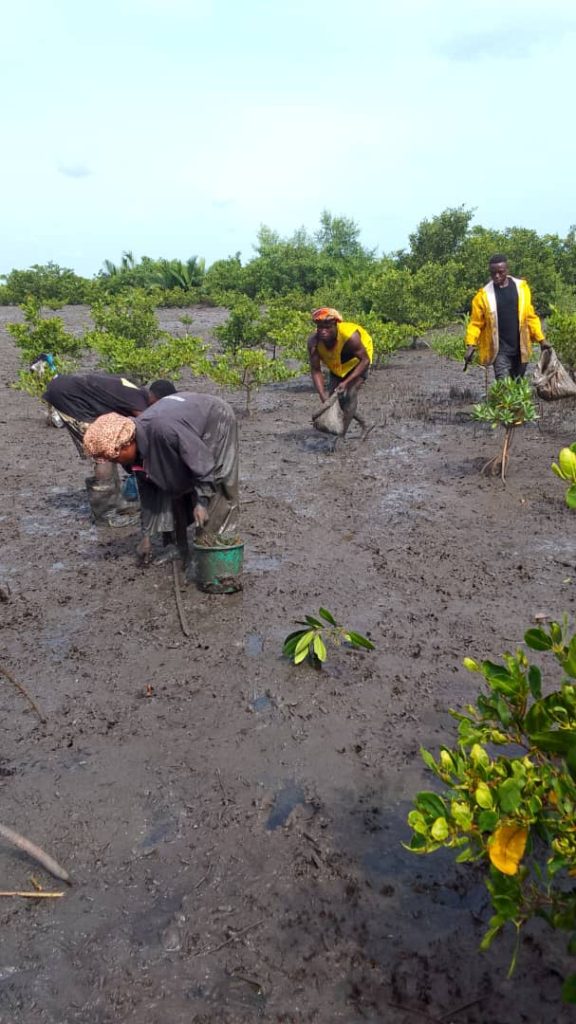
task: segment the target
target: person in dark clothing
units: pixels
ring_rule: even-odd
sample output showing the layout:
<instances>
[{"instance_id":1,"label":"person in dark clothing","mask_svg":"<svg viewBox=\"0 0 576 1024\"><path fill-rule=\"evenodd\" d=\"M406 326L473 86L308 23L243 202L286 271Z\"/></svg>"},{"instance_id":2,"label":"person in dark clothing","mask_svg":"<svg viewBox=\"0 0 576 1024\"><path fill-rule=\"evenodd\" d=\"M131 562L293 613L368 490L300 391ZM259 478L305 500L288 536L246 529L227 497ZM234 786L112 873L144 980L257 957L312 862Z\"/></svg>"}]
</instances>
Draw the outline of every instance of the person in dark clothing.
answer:
<instances>
[{"instance_id":1,"label":"person in dark clothing","mask_svg":"<svg viewBox=\"0 0 576 1024\"><path fill-rule=\"evenodd\" d=\"M90 423L103 414L113 412L128 416L137 416L147 409L153 399L148 389L138 387L124 377L105 373L59 374L52 378L43 395L44 401L57 410L81 457L85 457L83 441L86 430ZM95 522L113 526L133 525L134 521L134 504L126 501L122 494L117 466L95 459L92 476L85 478L90 506ZM161 392L170 382L160 381L150 386L154 388L159 384Z\"/></svg>"},{"instance_id":2,"label":"person in dark clothing","mask_svg":"<svg viewBox=\"0 0 576 1024\"><path fill-rule=\"evenodd\" d=\"M148 386L149 398L149 406L160 400L160 399L176 392L176 388L173 382L166 379L161 379L154 382Z\"/></svg>"},{"instance_id":3,"label":"person in dark clothing","mask_svg":"<svg viewBox=\"0 0 576 1024\"><path fill-rule=\"evenodd\" d=\"M465 370L477 352L481 365L493 365L496 379L511 377L517 379L524 376L531 354L533 340L540 344L542 350L550 348L545 340L540 321L533 308L530 290L526 281L509 275L507 259L504 255L495 254L489 262L490 282L477 292L472 302L472 309L466 336Z\"/></svg>"},{"instance_id":4,"label":"person in dark clothing","mask_svg":"<svg viewBox=\"0 0 576 1024\"><path fill-rule=\"evenodd\" d=\"M187 555L186 527L192 521L198 530L208 530L214 535L235 531L238 512L238 441L236 417L230 405L222 399L205 394L179 393L164 397L135 420L113 414L100 417L85 431L84 446L87 454L132 467L134 472L142 472L150 482L173 500L177 539L182 555ZM139 555L146 557L146 545L140 544Z\"/></svg>"}]
</instances>

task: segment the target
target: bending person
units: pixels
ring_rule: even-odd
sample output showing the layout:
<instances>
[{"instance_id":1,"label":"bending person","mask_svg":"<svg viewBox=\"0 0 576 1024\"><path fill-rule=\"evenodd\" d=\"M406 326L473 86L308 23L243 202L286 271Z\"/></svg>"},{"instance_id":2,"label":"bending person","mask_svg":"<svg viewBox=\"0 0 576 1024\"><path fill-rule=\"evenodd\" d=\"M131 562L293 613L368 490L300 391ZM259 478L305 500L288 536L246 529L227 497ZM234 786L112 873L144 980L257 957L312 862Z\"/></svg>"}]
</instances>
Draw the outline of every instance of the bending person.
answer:
<instances>
[{"instance_id":1,"label":"bending person","mask_svg":"<svg viewBox=\"0 0 576 1024\"><path fill-rule=\"evenodd\" d=\"M358 422L363 432L363 438L369 432L366 423L357 411L359 390L367 378L373 356L373 345L372 338L365 329L355 323L343 322L342 316L336 309L322 307L313 311L312 318L316 331L308 337L308 349L312 382L322 402L326 401L329 394L336 392L345 418L345 433L353 418ZM322 363L329 369L328 394L326 388Z\"/></svg>"},{"instance_id":2,"label":"bending person","mask_svg":"<svg viewBox=\"0 0 576 1024\"><path fill-rule=\"evenodd\" d=\"M105 373L61 374L54 377L48 385L43 395L44 401L57 410L81 457L85 458L83 439L89 424L103 414L114 412L122 415L137 416L167 392L168 385L175 391L174 385L167 381L156 381L149 389L139 388L124 377ZM86 486L91 509L95 523L104 523L110 526L124 526L133 524L134 505L125 501L122 495L118 471L116 465L100 460L94 460L92 476L86 478Z\"/></svg>"},{"instance_id":3,"label":"bending person","mask_svg":"<svg viewBox=\"0 0 576 1024\"><path fill-rule=\"evenodd\" d=\"M150 407L135 420L112 414L100 417L87 429L84 439L84 449L91 457L131 466L135 473L144 473L147 480L169 496L173 502L177 542L183 557L188 555L186 527L192 521L197 528L217 535L237 529L238 505L238 438L236 417L230 405L222 399L205 394L179 393L167 396ZM144 557L149 554L151 538L144 536L138 552ZM141 490L141 501L146 502L146 490Z\"/></svg>"}]
</instances>

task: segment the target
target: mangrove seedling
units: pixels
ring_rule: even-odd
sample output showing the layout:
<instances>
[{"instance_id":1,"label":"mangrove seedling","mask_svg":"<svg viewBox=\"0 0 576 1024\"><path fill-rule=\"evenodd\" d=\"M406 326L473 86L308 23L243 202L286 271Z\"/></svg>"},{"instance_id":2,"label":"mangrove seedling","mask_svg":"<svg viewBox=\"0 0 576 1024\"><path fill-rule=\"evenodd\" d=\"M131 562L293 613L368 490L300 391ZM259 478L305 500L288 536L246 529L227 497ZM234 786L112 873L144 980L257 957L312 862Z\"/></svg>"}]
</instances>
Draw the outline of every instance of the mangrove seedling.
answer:
<instances>
[{"instance_id":1,"label":"mangrove seedling","mask_svg":"<svg viewBox=\"0 0 576 1024\"><path fill-rule=\"evenodd\" d=\"M536 917L543 919L553 928L568 932L568 953L576 954L576 833L574 822L576 803L576 638L565 621L528 629L524 636L524 649L504 654L500 662L464 657L464 667L478 676L482 687L477 697L461 711L450 711L458 725L457 741L434 754L421 747L421 756L437 784L417 794L407 820L413 834L408 848L415 854L429 854L442 847L452 850L458 863L481 862L493 909L480 949L485 950L506 927L514 929L518 938L525 923ZM576 1003L576 971L564 979L563 999ZM544 681L542 668L528 659L533 651L539 663L548 658L557 678ZM517 950L509 969L513 971Z\"/></svg>"},{"instance_id":2,"label":"mangrove seedling","mask_svg":"<svg viewBox=\"0 0 576 1024\"><path fill-rule=\"evenodd\" d=\"M514 428L537 419L537 415L530 382L524 378L516 379L508 378L495 381L489 390L485 401L474 406L473 415L476 420L489 422L494 429L500 426L504 426L504 438L502 451L487 462L480 471L485 475L500 475L504 483L505 479Z\"/></svg>"},{"instance_id":3,"label":"mangrove seedling","mask_svg":"<svg viewBox=\"0 0 576 1024\"><path fill-rule=\"evenodd\" d=\"M306 658L315 668L320 669L327 658L327 646L331 645L335 647L345 644L351 647L372 650L375 645L364 636L354 631L349 630L336 622L334 616L325 608L319 608L318 617L306 614L304 621L299 620L298 625L304 627L289 634L283 644L282 653L296 664L302 663Z\"/></svg>"},{"instance_id":4,"label":"mangrove seedling","mask_svg":"<svg viewBox=\"0 0 576 1024\"><path fill-rule=\"evenodd\" d=\"M566 503L569 508L576 508L576 442L570 446L560 450L558 459L558 463L553 463L551 468L554 473L563 480L571 482L565 493L565 497Z\"/></svg>"}]
</instances>

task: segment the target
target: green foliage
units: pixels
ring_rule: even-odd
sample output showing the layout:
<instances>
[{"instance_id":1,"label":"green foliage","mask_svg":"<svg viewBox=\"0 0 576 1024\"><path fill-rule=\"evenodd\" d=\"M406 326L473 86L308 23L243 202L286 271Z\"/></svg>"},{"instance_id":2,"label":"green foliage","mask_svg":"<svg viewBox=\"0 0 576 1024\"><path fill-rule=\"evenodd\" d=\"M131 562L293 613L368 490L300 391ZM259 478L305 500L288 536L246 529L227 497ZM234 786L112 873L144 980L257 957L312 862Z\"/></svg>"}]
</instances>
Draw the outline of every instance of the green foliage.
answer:
<instances>
[{"instance_id":1,"label":"green foliage","mask_svg":"<svg viewBox=\"0 0 576 1024\"><path fill-rule=\"evenodd\" d=\"M205 261L194 256L184 262L176 259L169 260L163 259L158 261L155 284L164 290L179 289L184 292L189 292L198 288L202 285L205 274Z\"/></svg>"},{"instance_id":2,"label":"green foliage","mask_svg":"<svg viewBox=\"0 0 576 1024\"><path fill-rule=\"evenodd\" d=\"M404 258L411 270L417 270L427 264L443 264L457 258L466 238L471 220L474 214L474 210L468 210L463 206L455 208L449 208L433 218L421 221L415 232L409 235L410 253Z\"/></svg>"},{"instance_id":3,"label":"green foliage","mask_svg":"<svg viewBox=\"0 0 576 1024\"><path fill-rule=\"evenodd\" d=\"M324 608L320 608L317 616L305 615L305 620L297 623L304 627L289 634L284 641L282 653L297 665L307 659L315 668L320 669L327 658L327 646L339 647L344 643L351 647L369 650L374 649L374 644L367 638L338 624L331 612Z\"/></svg>"},{"instance_id":4,"label":"green foliage","mask_svg":"<svg viewBox=\"0 0 576 1024\"><path fill-rule=\"evenodd\" d=\"M374 253L365 249L360 242L360 229L354 221L345 217L333 217L329 210L324 210L321 215L319 229L314 236L314 240L326 264L336 265L341 273L343 268L367 264L373 260Z\"/></svg>"},{"instance_id":5,"label":"green foliage","mask_svg":"<svg viewBox=\"0 0 576 1024\"><path fill-rule=\"evenodd\" d=\"M548 321L547 328L547 338L553 346L562 362L572 370L576 369L576 312L561 312L558 308L554 308Z\"/></svg>"},{"instance_id":6,"label":"green foliage","mask_svg":"<svg viewBox=\"0 0 576 1024\"><path fill-rule=\"evenodd\" d=\"M566 505L570 508L576 508L576 443L560 450L558 464L553 463L551 469L559 478L571 482L565 494Z\"/></svg>"},{"instance_id":7,"label":"green foliage","mask_svg":"<svg viewBox=\"0 0 576 1024\"><path fill-rule=\"evenodd\" d=\"M238 349L250 347L260 343L264 333L259 303L245 296L241 295L232 300L229 317L224 323L214 329L214 333L226 352L234 352Z\"/></svg>"},{"instance_id":8,"label":"green foliage","mask_svg":"<svg viewBox=\"0 0 576 1024\"><path fill-rule=\"evenodd\" d=\"M55 301L61 304L76 304L88 302L94 290L91 282L75 274L72 270L60 267L52 261L45 265L34 265L26 270L12 270L8 275L0 275L1 279L5 281L9 304L23 304L30 296L40 304Z\"/></svg>"},{"instance_id":9,"label":"green foliage","mask_svg":"<svg viewBox=\"0 0 576 1024\"><path fill-rule=\"evenodd\" d=\"M200 302L202 297L201 289L195 288L185 291L178 287L169 289L161 289L154 287L147 292L153 299L155 306L163 308L180 308L189 307Z\"/></svg>"},{"instance_id":10,"label":"green foliage","mask_svg":"<svg viewBox=\"0 0 576 1024\"><path fill-rule=\"evenodd\" d=\"M323 282L324 275L321 257L314 242L302 228L297 231L288 239L283 239L274 231L264 225L258 233L256 256L245 268L246 291L253 297L259 296L264 300L270 297L284 295L295 289L301 289L308 293L315 291Z\"/></svg>"},{"instance_id":11,"label":"green foliage","mask_svg":"<svg viewBox=\"0 0 576 1024\"><path fill-rule=\"evenodd\" d=\"M92 332L89 336L92 348L99 354L98 368L110 373L126 376L134 383L140 386L156 378L179 379L183 367L188 367L193 374L200 374L204 371L207 347L200 338L187 335L181 338L168 336L168 340L152 345L142 346L132 339L103 332Z\"/></svg>"},{"instance_id":12,"label":"green foliage","mask_svg":"<svg viewBox=\"0 0 576 1024\"><path fill-rule=\"evenodd\" d=\"M406 324L401 324L390 322L383 322L375 313L371 312L362 317L361 324L372 337L374 347L373 368L378 369L385 365L392 354L399 349L411 344L418 332L413 326Z\"/></svg>"},{"instance_id":13,"label":"green foliage","mask_svg":"<svg viewBox=\"0 0 576 1024\"><path fill-rule=\"evenodd\" d=\"M78 338L66 330L62 319L54 316L46 317L42 316L40 301L30 296L20 307L24 315L24 323L7 323L7 329L21 352L21 356L24 363L29 364L41 353L48 353L56 357L65 355L74 356L78 354L83 346L83 340Z\"/></svg>"},{"instance_id":14,"label":"green foliage","mask_svg":"<svg viewBox=\"0 0 576 1024\"><path fill-rule=\"evenodd\" d=\"M246 413L250 415L250 405L253 392L264 384L284 381L295 376L295 372L288 367L284 361L278 358L271 359L265 350L237 348L216 356L211 361L205 360L202 367L203 373L222 386L231 390L244 389L246 398Z\"/></svg>"},{"instance_id":15,"label":"green foliage","mask_svg":"<svg viewBox=\"0 0 576 1024\"><path fill-rule=\"evenodd\" d=\"M271 299L261 319L262 336L272 348L274 359L279 348L284 357L297 360L303 365L307 365L308 361L307 352L307 339L312 330L312 326L309 313L294 307L290 298Z\"/></svg>"},{"instance_id":16,"label":"green foliage","mask_svg":"<svg viewBox=\"0 0 576 1024\"><path fill-rule=\"evenodd\" d=\"M133 341L137 347L149 347L163 335L158 323L153 298L140 289L133 289L128 292L124 292L98 300L94 303L91 309L95 330L89 334L95 348L94 336L100 333Z\"/></svg>"},{"instance_id":17,"label":"green foliage","mask_svg":"<svg viewBox=\"0 0 576 1024\"><path fill-rule=\"evenodd\" d=\"M523 638L528 649L554 659L560 670L558 688L545 695L541 667L530 663L524 650L504 654L501 663L464 658L464 667L482 677L484 686L476 701L461 712L451 712L458 724L458 745L441 747L438 758L422 748L422 759L441 784L441 791L417 793L408 821L413 833L408 849L423 855L443 847L457 851L456 862L481 861L487 866L486 882L494 909L481 948L485 950L509 922L518 930L534 916L542 917L553 927L570 932L569 952L575 952L576 920L576 831L574 827L576 795L576 635L569 635L567 625L551 622L548 629L531 627ZM572 980L563 993L574 992Z\"/></svg>"},{"instance_id":18,"label":"green foliage","mask_svg":"<svg viewBox=\"0 0 576 1024\"><path fill-rule=\"evenodd\" d=\"M576 313L576 227L571 227L565 238L550 234L540 236L532 229L513 227L498 231L471 224L473 212L460 205L423 220L409 236L409 250L379 257L361 244L359 226L352 220L323 210L315 233L299 228L286 238L265 225L258 232L254 256L242 265L240 252L207 267L198 255L185 260L143 257L139 260L127 250L116 264L108 259L92 282L52 263L6 274L0 287L0 303L21 302L30 294L44 302L89 302L138 289L154 297L155 305L180 306L196 302L233 306L240 295L264 304L289 296L300 313L326 303L346 311L346 316L362 324L371 312L382 321L410 325L418 332L452 323L469 305L474 292L487 281L489 256L501 251L508 256L511 274L528 279L537 311L546 316L554 307L558 313ZM263 336L239 341L243 347L263 343Z\"/></svg>"},{"instance_id":19,"label":"green foliage","mask_svg":"<svg viewBox=\"0 0 576 1024\"><path fill-rule=\"evenodd\" d=\"M226 306L227 302L221 302L221 296L226 293L241 293L245 291L245 273L241 263L239 251L234 256L216 261L207 269L203 283L203 298Z\"/></svg>"},{"instance_id":20,"label":"green foliage","mask_svg":"<svg viewBox=\"0 0 576 1024\"><path fill-rule=\"evenodd\" d=\"M533 421L537 418L536 408L534 404L532 387L529 381L524 378L516 379L508 378L495 381L491 386L486 400L474 406L473 415L476 420L489 422L494 429L501 425L507 427L517 426Z\"/></svg>"},{"instance_id":21,"label":"green foliage","mask_svg":"<svg viewBox=\"0 0 576 1024\"><path fill-rule=\"evenodd\" d=\"M463 358L466 327L469 319L469 314L462 316L458 325L453 325L451 329L434 333L427 339L432 350L438 355L443 358L461 362Z\"/></svg>"},{"instance_id":22,"label":"green foliage","mask_svg":"<svg viewBox=\"0 0 576 1024\"><path fill-rule=\"evenodd\" d=\"M111 373L125 375L135 383L141 385L155 378L167 378L178 379L182 368L187 365L194 373L200 372L204 366L207 347L201 339L188 335L181 338L174 337L160 329L155 311L154 294L148 294L140 288L110 296L95 303L92 309L95 328L85 335L85 342L99 354L99 368Z\"/></svg>"},{"instance_id":23,"label":"green foliage","mask_svg":"<svg viewBox=\"0 0 576 1024\"><path fill-rule=\"evenodd\" d=\"M140 289L146 292L175 293L184 297L184 303L181 301L169 303L164 293L164 304L180 305L190 301L191 295L197 300L205 275L205 261L195 255L186 260L159 258L155 259L145 256L138 262L131 251L125 251L118 265L109 260L104 261L103 267L98 276L98 283L102 292L116 294L133 289Z\"/></svg>"}]
</instances>

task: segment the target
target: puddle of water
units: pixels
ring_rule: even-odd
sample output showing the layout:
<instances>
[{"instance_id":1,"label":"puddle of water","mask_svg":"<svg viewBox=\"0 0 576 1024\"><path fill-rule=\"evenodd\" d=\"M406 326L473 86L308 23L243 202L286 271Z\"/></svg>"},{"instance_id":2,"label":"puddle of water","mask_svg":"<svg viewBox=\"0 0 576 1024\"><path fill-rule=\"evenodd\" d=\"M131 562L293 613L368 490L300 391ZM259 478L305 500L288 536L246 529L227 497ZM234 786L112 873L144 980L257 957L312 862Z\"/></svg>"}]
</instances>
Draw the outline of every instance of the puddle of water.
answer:
<instances>
[{"instance_id":1,"label":"puddle of water","mask_svg":"<svg viewBox=\"0 0 576 1024\"><path fill-rule=\"evenodd\" d=\"M246 561L246 566L247 570L252 570L264 572L267 571L276 570L280 567L281 561L280 557L254 553L252 552L248 554Z\"/></svg>"},{"instance_id":2,"label":"puddle of water","mask_svg":"<svg viewBox=\"0 0 576 1024\"><path fill-rule=\"evenodd\" d=\"M256 1013L259 1018L263 1014L266 1002L266 995L260 982L255 978L237 974L226 974L210 984L199 984L190 989L188 994L191 999L200 999L220 1007L225 1006L238 1009L249 1010Z\"/></svg>"},{"instance_id":3,"label":"puddle of water","mask_svg":"<svg viewBox=\"0 0 576 1024\"><path fill-rule=\"evenodd\" d=\"M254 711L261 712L273 709L275 705L274 701L267 695L261 695L256 697L251 701L250 705Z\"/></svg>"},{"instance_id":4,"label":"puddle of water","mask_svg":"<svg viewBox=\"0 0 576 1024\"><path fill-rule=\"evenodd\" d=\"M407 486L391 489L385 492L379 503L380 510L384 512L409 512L414 514L414 503L418 501L424 501L427 493L421 488L411 485L405 485Z\"/></svg>"},{"instance_id":5,"label":"puddle of water","mask_svg":"<svg viewBox=\"0 0 576 1024\"><path fill-rule=\"evenodd\" d=\"M260 635L255 633L247 636L245 640L245 649L247 655L255 657L258 656L262 653L264 641Z\"/></svg>"},{"instance_id":6,"label":"puddle of water","mask_svg":"<svg viewBox=\"0 0 576 1024\"><path fill-rule=\"evenodd\" d=\"M305 801L305 796L302 787L297 784L293 781L289 781L277 793L266 824L267 830L274 830L286 823L291 813L297 805L304 805Z\"/></svg>"},{"instance_id":7,"label":"puddle of water","mask_svg":"<svg viewBox=\"0 0 576 1024\"><path fill-rule=\"evenodd\" d=\"M165 813L162 813L155 816L149 829L137 845L140 852L149 853L162 843L166 842L175 837L178 831L178 819Z\"/></svg>"},{"instance_id":8,"label":"puddle of water","mask_svg":"<svg viewBox=\"0 0 576 1024\"><path fill-rule=\"evenodd\" d=\"M50 566L50 570L49 571L53 572L57 572L63 570L66 566L64 562L58 561L57 561Z\"/></svg>"}]
</instances>

